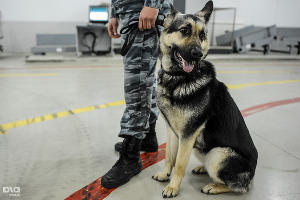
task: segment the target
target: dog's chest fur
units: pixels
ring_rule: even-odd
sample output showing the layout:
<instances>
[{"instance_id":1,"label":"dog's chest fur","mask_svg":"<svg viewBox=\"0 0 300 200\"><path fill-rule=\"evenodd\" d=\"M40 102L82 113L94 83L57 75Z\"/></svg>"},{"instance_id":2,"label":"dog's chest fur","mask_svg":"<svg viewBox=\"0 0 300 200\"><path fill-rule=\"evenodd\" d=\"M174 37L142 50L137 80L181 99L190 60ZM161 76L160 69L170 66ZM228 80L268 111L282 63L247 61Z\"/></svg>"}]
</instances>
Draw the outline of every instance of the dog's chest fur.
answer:
<instances>
[{"instance_id":1,"label":"dog's chest fur","mask_svg":"<svg viewBox=\"0 0 300 200\"><path fill-rule=\"evenodd\" d=\"M187 120L185 119L190 119L193 115L193 111L180 108L179 106L174 106L169 99L163 96L159 95L158 96L158 106L165 119L169 125L173 130L177 136L182 133L187 123ZM159 90L163 88L158 87L158 91Z\"/></svg>"},{"instance_id":2,"label":"dog's chest fur","mask_svg":"<svg viewBox=\"0 0 300 200\"><path fill-rule=\"evenodd\" d=\"M189 125L193 124L193 121L203 114L205 109L208 104L209 98L209 91L206 91L203 95L201 99L195 106L191 104L178 104L173 102L171 97L167 88L159 84L158 86L157 93L158 97L157 98L157 103L160 110L163 116L169 125L177 136L178 137L183 135L187 136L188 135L193 135L198 128L194 129L190 129Z\"/></svg>"}]
</instances>

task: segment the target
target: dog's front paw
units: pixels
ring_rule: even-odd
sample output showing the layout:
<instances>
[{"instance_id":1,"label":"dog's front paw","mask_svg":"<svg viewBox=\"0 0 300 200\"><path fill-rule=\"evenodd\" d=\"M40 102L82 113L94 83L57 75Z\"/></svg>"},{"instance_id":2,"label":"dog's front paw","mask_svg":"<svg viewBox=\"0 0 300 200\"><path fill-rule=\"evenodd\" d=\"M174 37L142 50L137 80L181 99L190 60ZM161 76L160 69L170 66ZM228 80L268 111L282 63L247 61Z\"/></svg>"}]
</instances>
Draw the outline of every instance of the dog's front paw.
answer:
<instances>
[{"instance_id":1,"label":"dog's front paw","mask_svg":"<svg viewBox=\"0 0 300 200\"><path fill-rule=\"evenodd\" d=\"M206 174L207 172L204 167L205 166L201 166L194 168L192 171L192 173L198 175L202 174Z\"/></svg>"},{"instance_id":2,"label":"dog's front paw","mask_svg":"<svg viewBox=\"0 0 300 200\"><path fill-rule=\"evenodd\" d=\"M158 172L160 173L156 173L156 174L152 176L152 180L153 179L160 182L165 182L169 180L170 174L162 172Z\"/></svg>"},{"instance_id":3,"label":"dog's front paw","mask_svg":"<svg viewBox=\"0 0 300 200\"><path fill-rule=\"evenodd\" d=\"M170 198L175 197L177 196L179 192L179 188L176 188L169 185L171 184L167 185L163 191L162 195L164 199L165 198Z\"/></svg>"}]
</instances>

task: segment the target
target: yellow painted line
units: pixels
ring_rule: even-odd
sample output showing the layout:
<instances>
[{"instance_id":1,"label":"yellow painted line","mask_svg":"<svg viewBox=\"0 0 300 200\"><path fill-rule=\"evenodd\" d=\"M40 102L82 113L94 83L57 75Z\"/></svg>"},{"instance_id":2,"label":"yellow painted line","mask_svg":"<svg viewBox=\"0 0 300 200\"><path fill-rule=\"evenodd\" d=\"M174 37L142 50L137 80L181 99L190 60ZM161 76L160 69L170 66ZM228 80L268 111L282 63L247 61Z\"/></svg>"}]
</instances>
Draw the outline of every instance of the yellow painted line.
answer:
<instances>
[{"instance_id":1,"label":"yellow painted line","mask_svg":"<svg viewBox=\"0 0 300 200\"><path fill-rule=\"evenodd\" d=\"M112 102L105 104L100 104L98 105L81 108L73 109L73 110L58 112L59 113L50 114L42 116L31 118L25 120L21 120L14 122L7 123L0 125L0 135L2 134L6 134L8 133L7 130L13 128L24 126L45 121L52 120L58 118L66 117L72 115L80 113L87 112L98 109L100 109L117 106L124 105L126 101L122 100L120 101Z\"/></svg>"},{"instance_id":2,"label":"yellow painted line","mask_svg":"<svg viewBox=\"0 0 300 200\"><path fill-rule=\"evenodd\" d=\"M42 77L53 76L57 76L57 73L0 73L0 77Z\"/></svg>"},{"instance_id":3,"label":"yellow painted line","mask_svg":"<svg viewBox=\"0 0 300 200\"><path fill-rule=\"evenodd\" d=\"M220 74L253 74L274 73L289 73L293 71L289 70L217 70L217 73Z\"/></svg>"},{"instance_id":4,"label":"yellow painted line","mask_svg":"<svg viewBox=\"0 0 300 200\"><path fill-rule=\"evenodd\" d=\"M241 89L245 87L251 87L258 86L269 85L280 84L291 83L295 83L300 82L300 80L284 80L282 81L272 81L256 83L252 83L238 84L226 84L229 89Z\"/></svg>"},{"instance_id":5,"label":"yellow painted line","mask_svg":"<svg viewBox=\"0 0 300 200\"><path fill-rule=\"evenodd\" d=\"M0 135L3 134L8 134L7 130L13 128L30 125L30 124L37 123L41 122L69 116L85 112L93 111L94 110L101 109L123 105L125 104L125 100L119 100L121 101L112 102L105 104L100 104L92 106L85 107L83 108L79 108L67 111L64 111L52 114L49 114L42 116L31 118L14 122L12 122L0 125ZM227 84L228 89L242 89L245 87L250 87L268 85L279 84L300 82L300 80L286 80L282 81L273 81L257 83L234 84Z\"/></svg>"}]
</instances>

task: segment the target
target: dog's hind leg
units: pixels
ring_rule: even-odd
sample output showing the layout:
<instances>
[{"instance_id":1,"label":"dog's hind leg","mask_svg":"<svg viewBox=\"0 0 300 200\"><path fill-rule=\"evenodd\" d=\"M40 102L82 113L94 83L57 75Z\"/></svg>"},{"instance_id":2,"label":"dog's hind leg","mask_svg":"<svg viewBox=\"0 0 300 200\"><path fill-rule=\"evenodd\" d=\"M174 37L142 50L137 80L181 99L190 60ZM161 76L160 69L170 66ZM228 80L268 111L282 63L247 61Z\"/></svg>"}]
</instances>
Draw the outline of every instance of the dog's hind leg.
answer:
<instances>
[{"instance_id":1,"label":"dog's hind leg","mask_svg":"<svg viewBox=\"0 0 300 200\"><path fill-rule=\"evenodd\" d=\"M201 191L207 194L217 194L227 192L244 192L248 191L251 180L253 176L253 173L251 173L251 169L246 160L229 147L225 148L217 147L210 150L206 156L205 161L205 167L210 177L213 179L214 183L206 185Z\"/></svg>"},{"instance_id":2,"label":"dog's hind leg","mask_svg":"<svg viewBox=\"0 0 300 200\"><path fill-rule=\"evenodd\" d=\"M201 192L207 194L217 194L231 192L231 190L227 185L220 183L210 183L212 184L208 184L201 189Z\"/></svg>"},{"instance_id":3,"label":"dog's hind leg","mask_svg":"<svg viewBox=\"0 0 300 200\"><path fill-rule=\"evenodd\" d=\"M200 191L206 194L217 194L232 191L227 187L229 186L225 185L224 181L220 179L219 174L220 170L223 168L223 164L226 159L232 156L234 156L235 153L229 148L224 148L216 147L218 148L214 148L207 153L205 158L205 162L204 163L208 173L215 183L212 183L205 186Z\"/></svg>"},{"instance_id":4,"label":"dog's hind leg","mask_svg":"<svg viewBox=\"0 0 300 200\"><path fill-rule=\"evenodd\" d=\"M176 161L176 159L178 148L178 139L173 131L169 126L170 125L166 125L167 127L167 136L166 151L166 155L165 164L164 168L162 172L159 172L152 176L153 179L157 181L163 182L168 181L171 173Z\"/></svg>"}]
</instances>

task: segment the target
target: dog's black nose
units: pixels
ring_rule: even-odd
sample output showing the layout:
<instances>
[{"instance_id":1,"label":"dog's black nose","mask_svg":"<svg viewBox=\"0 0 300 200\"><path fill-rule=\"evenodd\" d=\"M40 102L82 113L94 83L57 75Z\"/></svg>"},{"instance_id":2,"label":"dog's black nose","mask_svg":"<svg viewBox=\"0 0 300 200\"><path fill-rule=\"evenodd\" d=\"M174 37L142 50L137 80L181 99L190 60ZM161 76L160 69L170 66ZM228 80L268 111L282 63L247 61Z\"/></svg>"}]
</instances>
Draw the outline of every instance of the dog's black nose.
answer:
<instances>
[{"instance_id":1,"label":"dog's black nose","mask_svg":"<svg viewBox=\"0 0 300 200\"><path fill-rule=\"evenodd\" d=\"M191 49L191 54L193 58L201 58L203 55L201 49L199 47L195 47Z\"/></svg>"}]
</instances>

